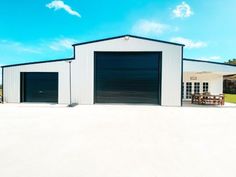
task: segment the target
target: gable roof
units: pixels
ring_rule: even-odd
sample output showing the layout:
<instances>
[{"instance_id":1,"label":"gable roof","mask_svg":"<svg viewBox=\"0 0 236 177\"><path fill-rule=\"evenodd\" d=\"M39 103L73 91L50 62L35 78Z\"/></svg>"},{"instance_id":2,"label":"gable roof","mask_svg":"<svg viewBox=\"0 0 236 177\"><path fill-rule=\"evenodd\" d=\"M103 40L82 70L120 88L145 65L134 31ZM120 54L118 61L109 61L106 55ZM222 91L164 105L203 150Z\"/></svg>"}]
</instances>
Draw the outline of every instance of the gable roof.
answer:
<instances>
[{"instance_id":1,"label":"gable roof","mask_svg":"<svg viewBox=\"0 0 236 177\"><path fill-rule=\"evenodd\" d=\"M159 40L145 37L138 36L127 34L128 35L124 35L113 37L107 38L96 40L85 42L73 44L72 46L84 45L87 44L99 42L110 40L121 38L127 37L131 37L133 38L145 40L157 42L163 43L167 44L180 46L184 47L185 45L177 43L170 42L166 41Z\"/></svg>"}]
</instances>

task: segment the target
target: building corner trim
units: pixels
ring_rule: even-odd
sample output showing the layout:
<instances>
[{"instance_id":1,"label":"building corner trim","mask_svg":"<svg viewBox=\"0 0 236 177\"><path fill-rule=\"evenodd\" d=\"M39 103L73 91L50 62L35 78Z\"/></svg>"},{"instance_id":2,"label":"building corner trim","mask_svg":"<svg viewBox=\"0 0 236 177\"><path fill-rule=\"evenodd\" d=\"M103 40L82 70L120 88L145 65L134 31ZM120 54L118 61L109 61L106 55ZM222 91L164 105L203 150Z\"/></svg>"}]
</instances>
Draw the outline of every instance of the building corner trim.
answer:
<instances>
[{"instance_id":1,"label":"building corner trim","mask_svg":"<svg viewBox=\"0 0 236 177\"><path fill-rule=\"evenodd\" d=\"M181 101L181 108L183 105L183 100L182 96L184 91L183 88L182 83L183 85L183 65L184 57L183 59L184 46L182 46L182 50L181 54L182 52L181 56L182 54L181 63L181 82L180 87L181 85L181 93L180 97Z\"/></svg>"},{"instance_id":2,"label":"building corner trim","mask_svg":"<svg viewBox=\"0 0 236 177\"><path fill-rule=\"evenodd\" d=\"M3 105L4 101L4 68L2 68L2 101L1 99Z\"/></svg>"}]
</instances>

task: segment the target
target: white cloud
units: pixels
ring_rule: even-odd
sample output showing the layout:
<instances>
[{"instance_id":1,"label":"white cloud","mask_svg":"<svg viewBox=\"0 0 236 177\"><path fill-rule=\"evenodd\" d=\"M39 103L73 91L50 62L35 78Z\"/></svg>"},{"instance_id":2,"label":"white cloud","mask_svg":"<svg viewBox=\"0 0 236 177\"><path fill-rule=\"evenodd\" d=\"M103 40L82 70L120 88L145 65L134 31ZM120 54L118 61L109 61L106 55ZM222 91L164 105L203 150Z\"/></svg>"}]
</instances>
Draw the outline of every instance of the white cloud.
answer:
<instances>
[{"instance_id":1,"label":"white cloud","mask_svg":"<svg viewBox=\"0 0 236 177\"><path fill-rule=\"evenodd\" d=\"M0 47L2 50L11 48L13 52L14 51L18 52L23 53L21 52L28 53L37 53L37 54L41 53L41 51L35 47L29 46L25 44L19 42L8 40L0 40Z\"/></svg>"},{"instance_id":2,"label":"white cloud","mask_svg":"<svg viewBox=\"0 0 236 177\"><path fill-rule=\"evenodd\" d=\"M176 6L176 8L171 12L173 12L173 16L176 18L185 18L189 17L194 14L190 6L190 5L185 2L182 2L182 3Z\"/></svg>"},{"instance_id":3,"label":"white cloud","mask_svg":"<svg viewBox=\"0 0 236 177\"><path fill-rule=\"evenodd\" d=\"M219 60L223 59L219 56L211 56L209 57L201 57L197 59L205 61L212 61Z\"/></svg>"},{"instance_id":4,"label":"white cloud","mask_svg":"<svg viewBox=\"0 0 236 177\"><path fill-rule=\"evenodd\" d=\"M189 39L184 38L180 37L175 37L177 38L172 38L171 41L174 42L184 44L186 48L190 49L197 48L202 48L207 46L207 43L205 42L200 41L196 41L196 42Z\"/></svg>"},{"instance_id":5,"label":"white cloud","mask_svg":"<svg viewBox=\"0 0 236 177\"><path fill-rule=\"evenodd\" d=\"M78 12L74 10L68 5L63 2L64 1L59 0L55 0L50 3L45 6L49 8L49 9L60 10L58 9L63 9L70 14L78 17L82 17L81 16Z\"/></svg>"},{"instance_id":6,"label":"white cloud","mask_svg":"<svg viewBox=\"0 0 236 177\"><path fill-rule=\"evenodd\" d=\"M72 48L72 44L76 43L76 40L75 39L67 38L63 38L61 39L57 39L53 41L49 42L49 45L48 43L49 48L55 51L61 51L65 50L70 49Z\"/></svg>"},{"instance_id":7,"label":"white cloud","mask_svg":"<svg viewBox=\"0 0 236 177\"><path fill-rule=\"evenodd\" d=\"M165 24L160 23L156 21L148 20L141 20L137 22L132 28L132 32L136 34L143 35L159 35L165 32L165 31L170 29L170 26Z\"/></svg>"},{"instance_id":8,"label":"white cloud","mask_svg":"<svg viewBox=\"0 0 236 177\"><path fill-rule=\"evenodd\" d=\"M1 40L0 38L0 55L1 53L0 60L0 67L2 63L2 65L6 65L11 64L24 62L42 60L47 60L51 59L64 57L68 58L68 55L73 56L73 50L72 44L76 42L75 41L74 39L70 38L59 37L59 38L43 40L35 41L30 42L32 43L28 43L10 40ZM1 72L0 74L0 84L1 82Z\"/></svg>"},{"instance_id":9,"label":"white cloud","mask_svg":"<svg viewBox=\"0 0 236 177\"><path fill-rule=\"evenodd\" d=\"M72 44L76 43L76 40L71 38L65 38L61 37L63 38L50 39L52 40L45 40L36 42L35 41L33 45L29 44L22 43L17 41L7 40L0 40L0 53L5 51L9 51L10 50L16 54L20 55L21 54L41 54L45 53L46 50L47 52L49 47L52 51L63 51L72 49Z\"/></svg>"}]
</instances>

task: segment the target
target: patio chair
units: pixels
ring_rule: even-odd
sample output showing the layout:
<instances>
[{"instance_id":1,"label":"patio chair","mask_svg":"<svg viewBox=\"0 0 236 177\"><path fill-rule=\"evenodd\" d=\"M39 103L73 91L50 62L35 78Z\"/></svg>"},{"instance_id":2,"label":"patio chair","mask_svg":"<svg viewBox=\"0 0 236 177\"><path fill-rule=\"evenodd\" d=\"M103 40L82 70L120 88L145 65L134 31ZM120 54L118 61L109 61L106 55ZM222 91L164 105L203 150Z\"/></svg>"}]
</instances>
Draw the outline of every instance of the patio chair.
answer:
<instances>
[{"instance_id":1,"label":"patio chair","mask_svg":"<svg viewBox=\"0 0 236 177\"><path fill-rule=\"evenodd\" d=\"M202 100L202 94L192 94L192 104L201 104Z\"/></svg>"},{"instance_id":2,"label":"patio chair","mask_svg":"<svg viewBox=\"0 0 236 177\"><path fill-rule=\"evenodd\" d=\"M220 105L224 105L225 103L225 99L224 94L220 94Z\"/></svg>"}]
</instances>

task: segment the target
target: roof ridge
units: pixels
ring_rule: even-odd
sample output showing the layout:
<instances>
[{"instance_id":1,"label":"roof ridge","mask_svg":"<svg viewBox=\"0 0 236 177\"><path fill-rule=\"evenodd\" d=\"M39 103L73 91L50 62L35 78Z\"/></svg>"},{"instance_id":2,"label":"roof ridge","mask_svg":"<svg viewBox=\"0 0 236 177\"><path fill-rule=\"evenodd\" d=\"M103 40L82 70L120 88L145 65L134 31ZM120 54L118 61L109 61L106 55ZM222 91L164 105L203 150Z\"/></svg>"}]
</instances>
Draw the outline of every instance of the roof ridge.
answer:
<instances>
[{"instance_id":1,"label":"roof ridge","mask_svg":"<svg viewBox=\"0 0 236 177\"><path fill-rule=\"evenodd\" d=\"M174 45L180 46L184 47L185 45L183 44L171 42L162 40L159 40L151 38L139 36L128 34L124 35L122 35L118 36L105 38L96 40L88 41L86 42L76 43L71 46L75 46L82 45L93 43L105 41L110 40L116 39L124 37L131 37L139 39L147 40L157 42L169 44Z\"/></svg>"}]
</instances>

